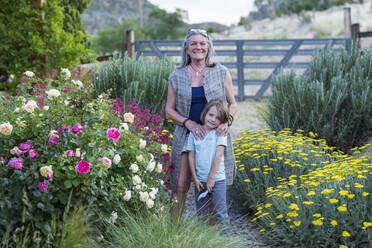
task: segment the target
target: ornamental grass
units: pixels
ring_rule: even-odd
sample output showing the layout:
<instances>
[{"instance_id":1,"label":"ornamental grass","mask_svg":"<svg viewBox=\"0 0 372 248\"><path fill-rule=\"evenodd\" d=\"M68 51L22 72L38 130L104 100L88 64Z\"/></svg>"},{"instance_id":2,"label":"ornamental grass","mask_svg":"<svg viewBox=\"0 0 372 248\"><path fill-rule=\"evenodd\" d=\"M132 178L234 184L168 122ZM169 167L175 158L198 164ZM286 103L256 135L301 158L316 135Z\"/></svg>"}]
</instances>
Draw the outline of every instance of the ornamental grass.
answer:
<instances>
[{"instance_id":1,"label":"ornamental grass","mask_svg":"<svg viewBox=\"0 0 372 248\"><path fill-rule=\"evenodd\" d=\"M300 129L296 134L285 130L278 133L268 130L262 130L257 132L248 131L242 132L242 137L235 141L235 150L238 160L238 181L234 187L243 191L245 207L250 209L256 205L256 211L251 222L259 222L263 227L260 231L268 238L275 243L290 247L371 247L372 241L372 202L371 197L372 181L372 157L368 151L370 151L369 144L354 149L354 155L346 155L327 146L324 140L315 139L316 134L310 132L307 138ZM359 155L360 151L368 155Z\"/></svg>"}]
</instances>

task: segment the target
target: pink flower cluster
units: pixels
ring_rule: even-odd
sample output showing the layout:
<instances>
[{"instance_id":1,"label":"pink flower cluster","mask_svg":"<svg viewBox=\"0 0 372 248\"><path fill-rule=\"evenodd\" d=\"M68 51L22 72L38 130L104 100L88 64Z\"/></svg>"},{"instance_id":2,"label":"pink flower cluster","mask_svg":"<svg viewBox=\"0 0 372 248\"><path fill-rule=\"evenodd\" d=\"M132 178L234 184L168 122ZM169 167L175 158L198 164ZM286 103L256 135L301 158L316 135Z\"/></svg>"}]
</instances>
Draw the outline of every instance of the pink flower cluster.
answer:
<instances>
[{"instance_id":1,"label":"pink flower cluster","mask_svg":"<svg viewBox=\"0 0 372 248\"><path fill-rule=\"evenodd\" d=\"M28 142L21 143L16 149L16 155L19 157L14 157L9 160L8 162L8 166L15 169L22 170L24 165L24 159L20 157L28 152L31 159L33 159L37 158L39 154L38 153L36 150L31 149L32 145L32 142L30 141L26 141ZM2 157L1 156L0 162L3 162L4 158Z\"/></svg>"},{"instance_id":2,"label":"pink flower cluster","mask_svg":"<svg viewBox=\"0 0 372 248\"><path fill-rule=\"evenodd\" d=\"M22 170L23 166L24 160L23 158L14 157L10 159L8 163L8 166L15 169Z\"/></svg>"},{"instance_id":3,"label":"pink flower cluster","mask_svg":"<svg viewBox=\"0 0 372 248\"><path fill-rule=\"evenodd\" d=\"M124 106L122 100L118 97L113 103L112 108L115 114L119 115L124 123L124 114L129 112L135 115L135 118L132 126L136 129L131 131L134 132L144 129L142 128L148 127L144 134L145 135L145 139L151 135L151 139L156 142L162 144L167 144L171 141L168 133L162 133L161 124L162 126L162 119L160 115L156 114L151 114L148 108L142 111L136 102L134 98L130 100L129 104ZM166 174L170 174L173 169L171 165L170 155L169 153L161 154L163 162L164 169L166 170ZM166 185L171 185L167 181L166 176L163 179ZM155 133L157 135L152 135Z\"/></svg>"}]
</instances>

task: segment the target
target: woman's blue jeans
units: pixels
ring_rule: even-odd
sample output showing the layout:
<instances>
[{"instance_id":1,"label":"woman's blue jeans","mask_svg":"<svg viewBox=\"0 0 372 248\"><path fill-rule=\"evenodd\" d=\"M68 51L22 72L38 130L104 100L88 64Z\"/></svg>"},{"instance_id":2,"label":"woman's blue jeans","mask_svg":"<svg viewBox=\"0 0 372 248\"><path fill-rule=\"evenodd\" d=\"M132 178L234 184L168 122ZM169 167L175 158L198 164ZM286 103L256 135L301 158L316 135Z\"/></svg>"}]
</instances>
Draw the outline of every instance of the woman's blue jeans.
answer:
<instances>
[{"instance_id":1,"label":"woman's blue jeans","mask_svg":"<svg viewBox=\"0 0 372 248\"><path fill-rule=\"evenodd\" d=\"M197 216L207 219L209 215L209 201L212 200L216 222L225 225L230 225L230 219L227 211L226 194L226 180L222 180L220 181L216 181L211 193L207 194L207 196L203 198L198 201L199 192L195 186L195 191L196 199L195 197L196 204ZM203 182L204 189L206 190L206 184L207 183Z\"/></svg>"}]
</instances>

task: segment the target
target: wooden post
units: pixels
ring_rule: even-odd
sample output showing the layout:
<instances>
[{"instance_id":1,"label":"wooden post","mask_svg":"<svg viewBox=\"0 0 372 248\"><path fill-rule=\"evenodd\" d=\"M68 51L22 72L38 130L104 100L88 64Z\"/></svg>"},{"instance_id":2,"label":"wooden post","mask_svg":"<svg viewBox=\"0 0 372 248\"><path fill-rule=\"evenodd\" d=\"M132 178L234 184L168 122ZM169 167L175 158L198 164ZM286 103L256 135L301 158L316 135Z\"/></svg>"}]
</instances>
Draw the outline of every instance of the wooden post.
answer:
<instances>
[{"instance_id":1,"label":"wooden post","mask_svg":"<svg viewBox=\"0 0 372 248\"><path fill-rule=\"evenodd\" d=\"M351 34L351 8L349 7L345 7L344 10L344 31L345 37L352 37Z\"/></svg>"},{"instance_id":2,"label":"wooden post","mask_svg":"<svg viewBox=\"0 0 372 248\"><path fill-rule=\"evenodd\" d=\"M126 31L126 36L127 52L129 57L133 59L135 54L135 50L134 41L135 43L134 35L134 31L131 29L130 29Z\"/></svg>"},{"instance_id":3,"label":"wooden post","mask_svg":"<svg viewBox=\"0 0 372 248\"><path fill-rule=\"evenodd\" d=\"M359 38L360 28L360 24L358 23L356 24L352 24L351 27L351 36L353 40L354 44L356 43L359 49L360 47L361 49L360 37Z\"/></svg>"}]
</instances>

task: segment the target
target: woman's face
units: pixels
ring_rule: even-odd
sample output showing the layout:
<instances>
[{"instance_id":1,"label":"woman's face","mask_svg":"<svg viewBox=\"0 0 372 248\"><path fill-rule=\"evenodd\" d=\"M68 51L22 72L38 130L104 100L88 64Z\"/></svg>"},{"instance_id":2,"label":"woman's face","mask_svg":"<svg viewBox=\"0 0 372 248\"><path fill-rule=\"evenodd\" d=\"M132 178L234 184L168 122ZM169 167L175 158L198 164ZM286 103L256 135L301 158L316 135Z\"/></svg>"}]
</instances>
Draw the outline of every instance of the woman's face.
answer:
<instances>
[{"instance_id":1,"label":"woman's face","mask_svg":"<svg viewBox=\"0 0 372 248\"><path fill-rule=\"evenodd\" d=\"M191 57L192 60L205 60L206 57L208 52L208 47L207 38L200 34L195 34L189 37L189 45L187 50L187 54Z\"/></svg>"}]
</instances>

